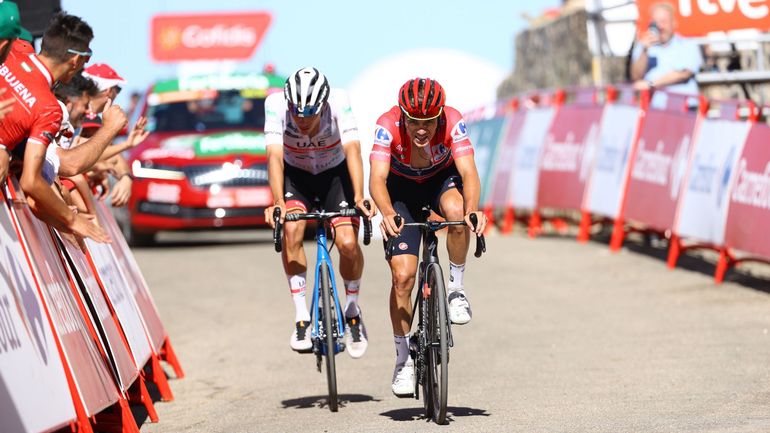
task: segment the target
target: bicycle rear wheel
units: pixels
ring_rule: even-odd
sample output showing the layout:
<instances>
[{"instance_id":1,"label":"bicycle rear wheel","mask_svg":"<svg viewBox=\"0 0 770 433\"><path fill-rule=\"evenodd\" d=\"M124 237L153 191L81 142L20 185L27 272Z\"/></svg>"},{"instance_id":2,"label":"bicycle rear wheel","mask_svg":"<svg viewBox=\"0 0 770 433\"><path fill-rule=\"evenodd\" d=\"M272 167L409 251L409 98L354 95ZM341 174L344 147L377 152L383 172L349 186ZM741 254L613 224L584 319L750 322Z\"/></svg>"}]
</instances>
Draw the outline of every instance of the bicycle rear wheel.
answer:
<instances>
[{"instance_id":1,"label":"bicycle rear wheel","mask_svg":"<svg viewBox=\"0 0 770 433\"><path fill-rule=\"evenodd\" d=\"M429 309L428 311L426 328L427 332L427 374L424 394L426 399L431 399L426 404L428 415L438 424L445 424L446 418L448 391L448 350L449 328L447 313L446 295L442 271L438 264L431 264L427 271L427 282L431 290L427 304Z\"/></svg>"},{"instance_id":2,"label":"bicycle rear wheel","mask_svg":"<svg viewBox=\"0 0 770 433\"><path fill-rule=\"evenodd\" d=\"M329 270L326 263L322 263L320 269L320 300L322 304L322 322L324 330L323 339L322 343L325 347L326 368L329 398L328 399L329 409L333 412L337 412L338 408L338 403L335 360L335 338L334 331L337 319L331 294L332 287L331 283Z\"/></svg>"}]
</instances>

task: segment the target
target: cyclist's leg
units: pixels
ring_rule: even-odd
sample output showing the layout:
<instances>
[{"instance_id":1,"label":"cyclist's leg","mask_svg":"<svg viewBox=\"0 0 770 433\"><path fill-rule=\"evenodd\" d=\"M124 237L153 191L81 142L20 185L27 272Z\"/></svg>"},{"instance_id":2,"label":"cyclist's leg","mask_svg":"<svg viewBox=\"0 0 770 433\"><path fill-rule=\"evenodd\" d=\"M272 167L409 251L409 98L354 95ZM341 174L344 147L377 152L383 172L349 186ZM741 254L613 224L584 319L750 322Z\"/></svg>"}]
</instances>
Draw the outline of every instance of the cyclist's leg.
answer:
<instances>
[{"instance_id":1,"label":"cyclist's leg","mask_svg":"<svg viewBox=\"0 0 770 433\"><path fill-rule=\"evenodd\" d=\"M290 344L293 349L301 351L308 350L312 347L309 329L310 316L307 305L306 294L307 261L303 245L306 221L285 222L284 229L284 247L282 253L283 264L295 307L295 328L291 334ZM309 204L306 185L310 182L308 173L285 164L284 195L288 213L306 212Z\"/></svg>"},{"instance_id":2,"label":"cyclist's leg","mask_svg":"<svg viewBox=\"0 0 770 433\"><path fill-rule=\"evenodd\" d=\"M449 258L449 281L447 285L448 294L447 298L449 305L449 313L451 321L456 324L464 324L469 322L472 314L469 303L465 294L463 281L466 259L470 241L470 232L466 226L449 226L447 236L447 247ZM463 220L465 213L461 179L455 170L451 171L442 184L438 198L440 213L448 220Z\"/></svg>"},{"instance_id":3,"label":"cyclist's leg","mask_svg":"<svg viewBox=\"0 0 770 433\"><path fill-rule=\"evenodd\" d=\"M359 218L342 217L331 220L335 232L335 244L340 254L339 272L343 279L346 293L346 301L345 314L346 318L352 318L360 315L360 309L358 305L358 296L360 288L360 282L364 264L363 254L358 242L358 236ZM344 161L339 166L329 170L330 174L329 182L325 185L323 201L326 211L338 211L342 209L350 209L355 207L352 183L347 169L347 165Z\"/></svg>"}]
</instances>

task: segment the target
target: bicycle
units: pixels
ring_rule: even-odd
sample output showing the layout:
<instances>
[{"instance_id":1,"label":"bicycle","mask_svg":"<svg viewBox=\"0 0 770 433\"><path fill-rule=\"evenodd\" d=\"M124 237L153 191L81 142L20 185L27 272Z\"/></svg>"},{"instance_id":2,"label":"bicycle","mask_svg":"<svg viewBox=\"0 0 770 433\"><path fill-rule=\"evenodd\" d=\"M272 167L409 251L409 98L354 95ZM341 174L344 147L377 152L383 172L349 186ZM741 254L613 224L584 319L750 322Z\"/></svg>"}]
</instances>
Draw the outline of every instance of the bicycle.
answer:
<instances>
[{"instance_id":1,"label":"bicycle","mask_svg":"<svg viewBox=\"0 0 770 433\"><path fill-rule=\"evenodd\" d=\"M338 411L338 403L335 360L333 356L345 350L345 346L342 341L345 331L345 323L337 290L330 253L334 243L334 238L328 248L326 235L327 223L332 219L338 217L354 217L363 216L357 209L343 209L338 212L326 212L322 210L308 213L290 213L285 215L285 221L311 220L319 222L316 229L317 253L314 284L311 307L312 323L311 339L312 343L312 351L316 356L317 370L321 372L322 358L325 358L329 398L328 399L329 408L333 413ZM276 252L282 252L282 225L280 221L280 209L276 208L273 213L273 219L275 223L273 234L273 240ZM364 245L369 245L371 238L371 221L364 216ZM370 204L367 200L364 205L371 210Z\"/></svg>"},{"instance_id":2,"label":"bicycle","mask_svg":"<svg viewBox=\"0 0 770 433\"><path fill-rule=\"evenodd\" d=\"M449 226L466 225L464 221L429 221L430 209L424 206L425 222L402 223L402 217L396 215L395 224L401 227L413 226L421 229L423 246L422 257L418 267L418 287L413 306L412 321L418 317L417 328L410 339L411 355L415 362L415 399L419 399L419 386L423 387L423 399L426 416L438 424L445 424L446 418L448 391L448 374L449 348L454 346L450 323L448 319L446 294L443 276L437 253L438 241L435 232ZM476 249L474 254L478 259L486 250L484 235L476 237ZM386 259L391 260L394 236L384 242ZM478 223L478 218L473 213L470 217L474 230Z\"/></svg>"}]
</instances>

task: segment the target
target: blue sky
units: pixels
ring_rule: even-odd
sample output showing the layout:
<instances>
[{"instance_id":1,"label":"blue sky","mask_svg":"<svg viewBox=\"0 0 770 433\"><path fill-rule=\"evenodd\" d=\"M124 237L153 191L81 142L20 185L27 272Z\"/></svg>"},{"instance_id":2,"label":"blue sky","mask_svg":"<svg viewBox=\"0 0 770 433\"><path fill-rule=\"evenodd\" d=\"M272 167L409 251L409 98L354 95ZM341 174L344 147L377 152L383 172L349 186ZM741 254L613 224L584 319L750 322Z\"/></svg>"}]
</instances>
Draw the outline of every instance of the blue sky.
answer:
<instances>
[{"instance_id":1,"label":"blue sky","mask_svg":"<svg viewBox=\"0 0 770 433\"><path fill-rule=\"evenodd\" d=\"M450 48L472 54L510 71L513 65L513 40L516 33L527 26L521 14L538 15L543 9L560 5L560 0L470 2L451 0L395 0L377 3L365 1L241 0L139 0L120 2L97 0L62 0L62 7L70 13L81 16L94 28L95 39L91 46L95 54L91 62L107 62L129 81L128 90L143 90L155 79L172 77L177 69L173 65L153 63L149 53L149 31L151 17L158 13L269 11L274 19L253 59L239 66L242 70L260 70L266 62L274 63L279 74L287 74L306 65L317 66L328 76L333 86L346 87L369 65L386 56L417 48Z\"/></svg>"}]
</instances>

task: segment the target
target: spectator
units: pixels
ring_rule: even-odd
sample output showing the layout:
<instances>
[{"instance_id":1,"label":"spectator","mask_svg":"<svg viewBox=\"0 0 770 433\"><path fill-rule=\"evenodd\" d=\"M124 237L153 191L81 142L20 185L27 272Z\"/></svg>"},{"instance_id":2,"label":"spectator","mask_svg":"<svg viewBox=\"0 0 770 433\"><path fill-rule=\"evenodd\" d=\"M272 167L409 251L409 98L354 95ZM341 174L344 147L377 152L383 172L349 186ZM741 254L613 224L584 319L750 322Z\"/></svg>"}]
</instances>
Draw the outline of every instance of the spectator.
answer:
<instances>
[{"instance_id":1,"label":"spectator","mask_svg":"<svg viewBox=\"0 0 770 433\"><path fill-rule=\"evenodd\" d=\"M669 91L678 93L695 95L699 92L694 76L700 69L702 62L702 58L697 44L675 33L674 9L669 3L657 3L651 7L652 22L646 32L643 33L636 43L632 57L631 77L634 82L634 87L639 90L647 89L652 90L664 88ZM666 99L664 94L654 95L653 106L664 106Z\"/></svg>"},{"instance_id":2,"label":"spectator","mask_svg":"<svg viewBox=\"0 0 770 433\"><path fill-rule=\"evenodd\" d=\"M5 79L0 82L0 87L17 94L16 103L22 106L8 114L0 126L0 144L12 151L18 147L16 155L23 155L23 167L20 184L29 201L32 211L43 221L64 232L101 241L109 241L107 234L87 217L74 213L53 191L43 176L43 166L46 156L47 147L59 132L62 121L62 110L51 89L52 84L58 81L67 84L91 57L89 45L94 36L90 26L78 17L59 13L52 20L43 38L40 56L12 51L0 69ZM61 153L62 166L78 163L85 167L83 172L98 159L104 149L97 146L100 140L93 138L91 143ZM125 116L119 107L111 107L110 128L104 128L104 135L119 131L125 123ZM7 161L0 160L0 181L4 180L8 166Z\"/></svg>"},{"instance_id":3,"label":"spectator","mask_svg":"<svg viewBox=\"0 0 770 433\"><path fill-rule=\"evenodd\" d=\"M11 47L14 39L19 36L21 30L19 13L17 5L12 2L2 2L0 5L0 63L4 63L11 49ZM8 98L0 101L0 121L4 118L6 114L12 110L14 98ZM7 166L9 158L8 153L0 146L0 182L2 182L4 174L2 170L3 163ZM6 91L4 88L0 90L0 96L4 95Z\"/></svg>"}]
</instances>

